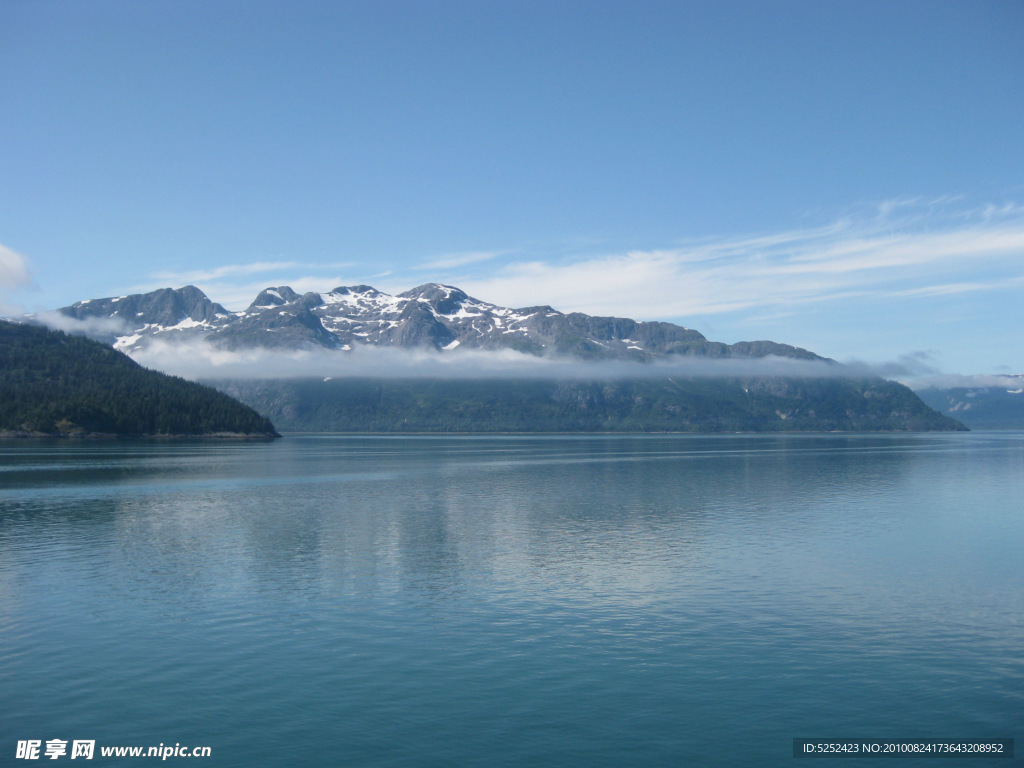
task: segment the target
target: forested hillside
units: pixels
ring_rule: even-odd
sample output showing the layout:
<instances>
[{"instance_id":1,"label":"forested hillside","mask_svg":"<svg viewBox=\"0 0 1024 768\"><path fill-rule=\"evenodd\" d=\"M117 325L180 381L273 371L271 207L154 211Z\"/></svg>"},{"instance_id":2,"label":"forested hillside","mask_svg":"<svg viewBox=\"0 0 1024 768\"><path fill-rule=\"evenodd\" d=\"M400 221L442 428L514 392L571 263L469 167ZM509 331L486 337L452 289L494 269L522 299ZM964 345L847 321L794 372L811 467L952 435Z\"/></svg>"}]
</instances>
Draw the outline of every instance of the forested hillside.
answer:
<instances>
[{"instance_id":1,"label":"forested hillside","mask_svg":"<svg viewBox=\"0 0 1024 768\"><path fill-rule=\"evenodd\" d=\"M616 432L907 431L962 430L964 425L929 408L911 390L897 383L878 379L829 378L821 379L771 378L723 379L667 377L633 380L583 381L552 380L306 379L210 382L270 416L281 429L289 431L412 432Z\"/></svg>"},{"instance_id":2,"label":"forested hillside","mask_svg":"<svg viewBox=\"0 0 1024 768\"><path fill-rule=\"evenodd\" d=\"M145 369L121 353L95 341L37 327L0 321L0 433L27 435L85 435L94 434L168 436L235 435L272 437L277 435L271 422L253 409L212 388Z\"/></svg>"}]
</instances>

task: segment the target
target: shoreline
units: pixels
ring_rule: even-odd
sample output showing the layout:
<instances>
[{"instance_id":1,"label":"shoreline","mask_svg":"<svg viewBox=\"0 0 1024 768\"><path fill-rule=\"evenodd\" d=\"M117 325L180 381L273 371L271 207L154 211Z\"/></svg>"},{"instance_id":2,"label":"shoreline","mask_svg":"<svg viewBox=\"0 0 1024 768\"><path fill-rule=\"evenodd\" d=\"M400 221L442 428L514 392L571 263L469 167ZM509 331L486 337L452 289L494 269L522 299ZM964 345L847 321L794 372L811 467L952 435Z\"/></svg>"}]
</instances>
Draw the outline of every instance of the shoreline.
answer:
<instances>
[{"instance_id":1,"label":"shoreline","mask_svg":"<svg viewBox=\"0 0 1024 768\"><path fill-rule=\"evenodd\" d=\"M156 440L257 440L263 441L278 439L283 436L276 433L247 433L225 432L194 434L115 433L85 432L42 432L22 430L0 430L0 439L71 439L94 440L129 439Z\"/></svg>"}]
</instances>

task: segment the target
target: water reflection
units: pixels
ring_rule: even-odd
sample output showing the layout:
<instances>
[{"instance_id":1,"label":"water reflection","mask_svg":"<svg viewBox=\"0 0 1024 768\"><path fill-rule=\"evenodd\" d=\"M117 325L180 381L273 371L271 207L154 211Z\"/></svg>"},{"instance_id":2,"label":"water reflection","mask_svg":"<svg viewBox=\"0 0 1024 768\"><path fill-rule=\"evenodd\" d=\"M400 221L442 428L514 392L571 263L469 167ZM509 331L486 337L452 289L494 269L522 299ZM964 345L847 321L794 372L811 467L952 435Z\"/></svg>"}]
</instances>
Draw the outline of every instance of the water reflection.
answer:
<instances>
[{"instance_id":1,"label":"water reflection","mask_svg":"<svg viewBox=\"0 0 1024 768\"><path fill-rule=\"evenodd\" d=\"M915 438L813 437L643 437L599 438L291 438L277 443L212 447L208 444L93 447L79 453L61 446L0 456L5 478L0 536L33 536L74 549L76 542L106 550L129 591L193 601L205 595L256 589L303 595L419 589L439 594L500 589L624 598L647 602L661 590L670 592L741 545L766 553L774 540L789 546L823 531L876 531L892 523L893 505L865 505L865 497L884 498L928 452L914 453Z\"/></svg>"},{"instance_id":2,"label":"water reflection","mask_svg":"<svg viewBox=\"0 0 1024 768\"><path fill-rule=\"evenodd\" d=\"M725 436L290 438L269 445L0 444L0 689L17 708L0 709L0 731L29 736L104 736L109 744L183 738L220 747L218 766L316 764L326 733L352 764L415 765L423 755L444 764L722 764L714 745L731 738L747 764L772 764L772 739L788 764L789 739L802 733L881 735L898 723L901 733L1002 733L1024 707L1024 573L1024 518L1024 438L973 434L944 436Z\"/></svg>"}]
</instances>

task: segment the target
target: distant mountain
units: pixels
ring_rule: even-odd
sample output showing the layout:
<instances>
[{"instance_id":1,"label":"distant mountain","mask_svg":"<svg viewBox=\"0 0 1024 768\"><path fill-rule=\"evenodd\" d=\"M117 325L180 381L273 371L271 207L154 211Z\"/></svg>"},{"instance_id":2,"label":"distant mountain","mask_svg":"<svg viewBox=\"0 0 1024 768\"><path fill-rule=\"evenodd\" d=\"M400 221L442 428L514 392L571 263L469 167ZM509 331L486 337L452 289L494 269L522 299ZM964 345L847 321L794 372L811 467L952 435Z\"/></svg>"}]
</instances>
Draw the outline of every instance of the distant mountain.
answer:
<instances>
[{"instance_id":1,"label":"distant mountain","mask_svg":"<svg viewBox=\"0 0 1024 768\"><path fill-rule=\"evenodd\" d=\"M365 285L337 288L325 294L311 292L300 295L287 286L264 289L244 311L229 312L193 286L113 298L85 300L58 310L61 315L108 328L104 339L129 354L158 339L170 341L204 341L229 350L255 347L289 349L324 348L348 351L360 345L448 351L457 349L512 350L537 355L554 355L593 360L628 360L644 362L680 355L709 358L758 358L772 355L807 360L825 360L806 350L769 341L741 342L733 345L709 341L697 331L666 322L640 322L623 318L590 316L582 313L565 314L547 306L511 309L480 301L451 286L432 283L392 296Z\"/></svg>"},{"instance_id":2,"label":"distant mountain","mask_svg":"<svg viewBox=\"0 0 1024 768\"><path fill-rule=\"evenodd\" d=\"M978 382L975 386L932 386L916 390L916 394L929 406L939 412L956 419L973 429L1024 429L1024 375L976 377Z\"/></svg>"},{"instance_id":3,"label":"distant mountain","mask_svg":"<svg viewBox=\"0 0 1024 768\"><path fill-rule=\"evenodd\" d=\"M209 344L222 349L331 350L342 356L361 346L422 350L456 356L463 350L511 350L531 355L575 360L650 363L683 358L753 360L775 356L821 364L824 378L690 378L655 374L634 381L499 380L325 380L273 379L210 382L273 418L283 429L321 431L698 431L943 430L964 429L960 423L932 411L905 386L877 378L843 377L841 365L803 349L766 340L731 344L709 341L697 331L674 324L560 312L546 305L512 309L480 301L452 286L430 283L392 297L366 285L334 288L331 292L298 294L287 286L263 289L247 309L232 313L192 286L121 297L82 301L58 311L60 316L93 333L105 328L105 341L130 354L164 340L188 345Z\"/></svg>"},{"instance_id":4,"label":"distant mountain","mask_svg":"<svg viewBox=\"0 0 1024 768\"><path fill-rule=\"evenodd\" d=\"M98 342L34 326L0 321L0 435L30 436L140 435L145 436L226 436L277 437L271 422L249 407L212 388L143 368L125 355Z\"/></svg>"},{"instance_id":5,"label":"distant mountain","mask_svg":"<svg viewBox=\"0 0 1024 768\"><path fill-rule=\"evenodd\" d=\"M269 415L280 428L289 431L404 432L738 432L847 431L937 431L964 430L963 425L930 409L905 386L881 379L760 377L719 379L667 377L635 380L583 381L549 380L287 379L210 382L217 387Z\"/></svg>"}]
</instances>

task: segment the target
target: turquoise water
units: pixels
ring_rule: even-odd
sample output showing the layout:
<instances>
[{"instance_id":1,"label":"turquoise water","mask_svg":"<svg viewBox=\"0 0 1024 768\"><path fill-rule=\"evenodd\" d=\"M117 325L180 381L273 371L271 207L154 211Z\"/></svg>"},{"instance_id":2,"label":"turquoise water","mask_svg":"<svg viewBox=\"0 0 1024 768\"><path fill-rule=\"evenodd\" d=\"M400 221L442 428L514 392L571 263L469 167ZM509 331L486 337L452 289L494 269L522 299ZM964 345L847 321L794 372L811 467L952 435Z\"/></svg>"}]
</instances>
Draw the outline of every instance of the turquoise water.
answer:
<instances>
[{"instance_id":1,"label":"turquoise water","mask_svg":"<svg viewBox=\"0 0 1024 768\"><path fill-rule=\"evenodd\" d=\"M569 766L792 765L792 738L1017 738L1017 758L980 764L1023 765L1024 735L1024 433L922 435L423 437L290 436L270 444L0 441L0 764L35 764L14 759L18 740L96 740L95 765L133 763L98 755L101 745L204 745L212 757L166 761L213 766Z\"/></svg>"}]
</instances>

